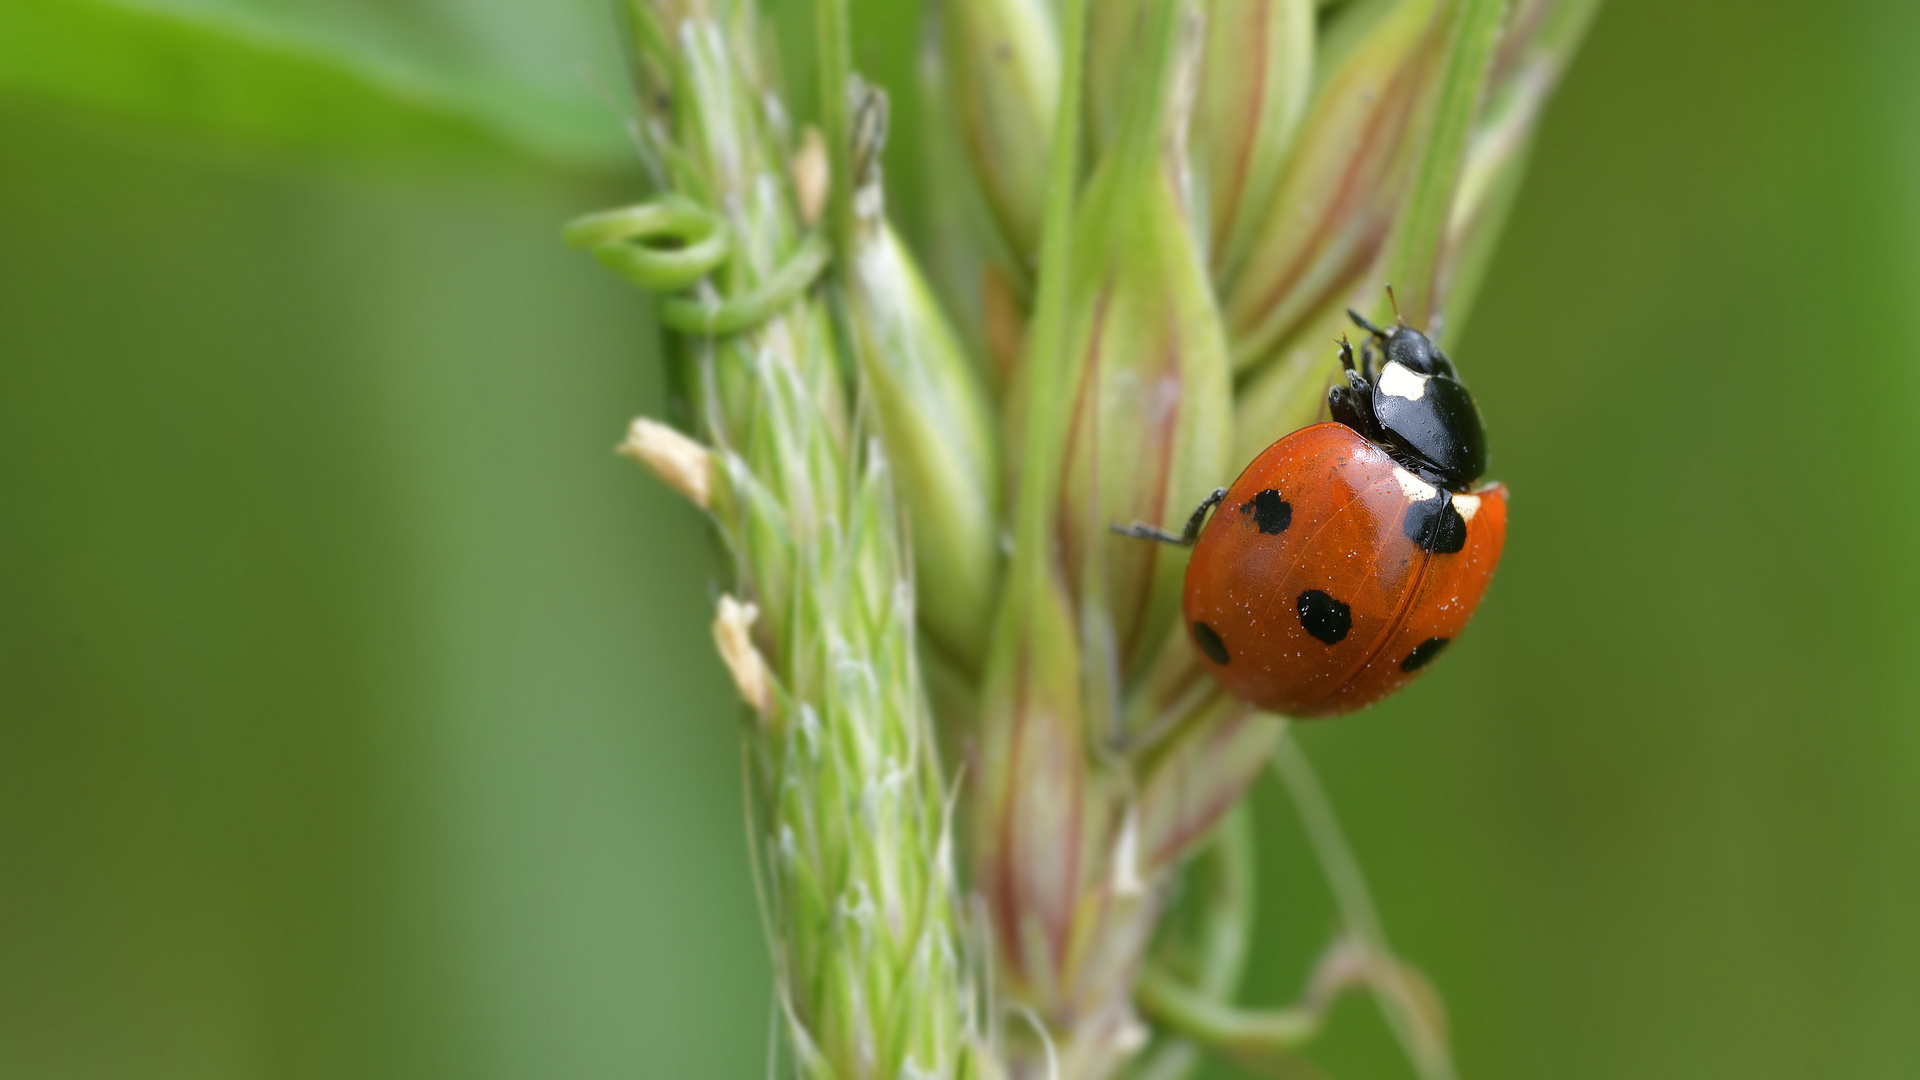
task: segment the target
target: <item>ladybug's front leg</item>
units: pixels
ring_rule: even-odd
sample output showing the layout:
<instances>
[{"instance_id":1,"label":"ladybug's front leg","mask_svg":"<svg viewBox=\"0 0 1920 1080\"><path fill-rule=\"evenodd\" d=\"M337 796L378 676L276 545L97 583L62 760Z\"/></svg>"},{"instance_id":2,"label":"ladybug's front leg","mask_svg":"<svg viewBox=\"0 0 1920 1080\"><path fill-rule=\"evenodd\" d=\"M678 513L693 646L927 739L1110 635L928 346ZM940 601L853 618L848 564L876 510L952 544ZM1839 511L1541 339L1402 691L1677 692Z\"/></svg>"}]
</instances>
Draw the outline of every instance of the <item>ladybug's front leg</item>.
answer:
<instances>
[{"instance_id":1,"label":"ladybug's front leg","mask_svg":"<svg viewBox=\"0 0 1920 1080\"><path fill-rule=\"evenodd\" d=\"M1131 526L1111 525L1111 531L1119 535L1148 540L1189 548L1196 542L1209 511L1224 500L1228 489L1222 487L1214 490L1194 511L1181 534L1176 535L1160 528L1136 521Z\"/></svg>"},{"instance_id":2,"label":"ladybug's front leg","mask_svg":"<svg viewBox=\"0 0 1920 1080\"><path fill-rule=\"evenodd\" d=\"M1360 362L1356 369L1353 347L1343 333L1338 342L1341 362L1351 384L1358 388L1363 384L1369 390L1374 380L1373 364L1374 360L1370 345L1363 341L1360 351Z\"/></svg>"},{"instance_id":3,"label":"ladybug's front leg","mask_svg":"<svg viewBox=\"0 0 1920 1080\"><path fill-rule=\"evenodd\" d=\"M1389 335L1387 331L1377 326L1353 309L1349 308L1347 312L1350 319L1360 328L1368 333L1384 348L1389 340Z\"/></svg>"},{"instance_id":4,"label":"ladybug's front leg","mask_svg":"<svg viewBox=\"0 0 1920 1080\"><path fill-rule=\"evenodd\" d=\"M1329 411L1332 419L1353 429L1371 440L1379 441L1381 434L1372 404L1371 357L1363 344L1363 369L1355 370L1352 347L1343 336L1340 342L1341 358L1348 385L1331 387L1328 394Z\"/></svg>"}]
</instances>

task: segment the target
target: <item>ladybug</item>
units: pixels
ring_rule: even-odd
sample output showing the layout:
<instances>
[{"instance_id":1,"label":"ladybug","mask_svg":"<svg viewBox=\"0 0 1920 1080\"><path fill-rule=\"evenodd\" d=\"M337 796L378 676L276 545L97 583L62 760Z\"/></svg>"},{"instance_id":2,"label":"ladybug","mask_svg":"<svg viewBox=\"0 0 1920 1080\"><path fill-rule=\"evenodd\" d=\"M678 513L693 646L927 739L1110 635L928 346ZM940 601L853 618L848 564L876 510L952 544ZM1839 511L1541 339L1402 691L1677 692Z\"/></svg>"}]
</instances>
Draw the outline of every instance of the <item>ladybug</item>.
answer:
<instances>
[{"instance_id":1,"label":"ladybug","mask_svg":"<svg viewBox=\"0 0 1920 1080\"><path fill-rule=\"evenodd\" d=\"M1328 391L1332 422L1311 425L1279 439L1254 459L1229 488L1219 489L1196 511L1180 537L1137 523L1122 533L1194 547L1185 576L1184 609L1189 635L1209 671L1231 694L1262 709L1296 717L1329 717L1371 705L1417 677L1464 627L1484 592L1504 548L1508 493L1499 483L1473 488L1486 464L1485 434L1479 412L1448 357L1425 335L1400 323L1389 333L1350 310L1349 315L1366 334L1357 368L1351 343L1339 342L1346 383ZM1371 342L1383 352L1377 375Z\"/></svg>"}]
</instances>

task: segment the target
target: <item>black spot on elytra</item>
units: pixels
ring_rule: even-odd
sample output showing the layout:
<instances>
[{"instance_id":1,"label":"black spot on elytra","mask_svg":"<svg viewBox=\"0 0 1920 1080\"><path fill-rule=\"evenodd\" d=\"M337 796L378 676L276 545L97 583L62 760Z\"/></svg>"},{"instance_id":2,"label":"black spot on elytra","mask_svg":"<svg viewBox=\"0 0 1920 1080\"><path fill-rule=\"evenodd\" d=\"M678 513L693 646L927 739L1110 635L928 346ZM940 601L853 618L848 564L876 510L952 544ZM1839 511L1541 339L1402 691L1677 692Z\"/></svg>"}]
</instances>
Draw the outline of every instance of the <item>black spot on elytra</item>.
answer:
<instances>
[{"instance_id":1,"label":"black spot on elytra","mask_svg":"<svg viewBox=\"0 0 1920 1080\"><path fill-rule=\"evenodd\" d=\"M1259 531L1264 534L1278 534L1284 532L1292 522L1292 507L1276 490L1268 489L1260 492L1251 500L1241 505L1239 512L1252 517Z\"/></svg>"},{"instance_id":2,"label":"black spot on elytra","mask_svg":"<svg viewBox=\"0 0 1920 1080\"><path fill-rule=\"evenodd\" d=\"M1308 590L1298 596L1297 603L1301 624L1311 636L1329 645L1342 641L1351 628L1351 612L1348 605L1319 590Z\"/></svg>"},{"instance_id":3,"label":"black spot on elytra","mask_svg":"<svg viewBox=\"0 0 1920 1080\"><path fill-rule=\"evenodd\" d=\"M1467 538L1466 522L1455 508L1450 494L1443 492L1433 498L1409 504L1403 523L1404 534L1428 552L1438 554L1455 553L1463 549Z\"/></svg>"},{"instance_id":4,"label":"black spot on elytra","mask_svg":"<svg viewBox=\"0 0 1920 1080\"><path fill-rule=\"evenodd\" d=\"M1413 672L1425 666L1441 653L1449 643L1449 638L1435 637L1425 640L1412 650L1400 665L1403 672Z\"/></svg>"},{"instance_id":5,"label":"black spot on elytra","mask_svg":"<svg viewBox=\"0 0 1920 1080\"><path fill-rule=\"evenodd\" d=\"M1192 625L1193 636L1200 650L1216 663L1224 666L1230 663L1230 655L1222 639L1209 625L1201 621L1195 621Z\"/></svg>"}]
</instances>

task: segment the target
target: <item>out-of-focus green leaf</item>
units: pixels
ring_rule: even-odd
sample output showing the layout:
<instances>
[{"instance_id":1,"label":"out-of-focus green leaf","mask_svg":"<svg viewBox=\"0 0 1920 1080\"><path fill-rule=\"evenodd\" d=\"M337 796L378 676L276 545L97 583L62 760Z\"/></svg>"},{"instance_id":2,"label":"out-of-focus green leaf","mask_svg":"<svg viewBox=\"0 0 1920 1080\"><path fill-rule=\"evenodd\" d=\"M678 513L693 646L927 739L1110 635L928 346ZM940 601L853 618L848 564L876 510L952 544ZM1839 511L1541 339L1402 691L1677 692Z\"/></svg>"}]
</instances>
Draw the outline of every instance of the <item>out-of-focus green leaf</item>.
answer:
<instances>
[{"instance_id":1,"label":"out-of-focus green leaf","mask_svg":"<svg viewBox=\"0 0 1920 1080\"><path fill-rule=\"evenodd\" d=\"M633 158L622 133L622 83L611 18L595 0L542 0L536 3L472 0L6 0L0 3L0 87L251 138L330 148L407 148L411 153L493 143L573 166L616 165Z\"/></svg>"}]
</instances>

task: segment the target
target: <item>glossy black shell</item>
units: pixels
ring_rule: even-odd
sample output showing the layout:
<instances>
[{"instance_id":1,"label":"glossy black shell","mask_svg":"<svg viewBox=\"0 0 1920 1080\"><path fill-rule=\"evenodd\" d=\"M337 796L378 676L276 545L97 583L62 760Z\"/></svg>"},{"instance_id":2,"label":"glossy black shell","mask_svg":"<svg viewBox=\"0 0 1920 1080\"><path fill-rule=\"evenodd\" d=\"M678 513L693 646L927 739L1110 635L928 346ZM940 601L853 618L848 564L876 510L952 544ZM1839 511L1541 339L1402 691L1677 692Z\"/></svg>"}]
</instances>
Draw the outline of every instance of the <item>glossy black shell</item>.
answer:
<instances>
[{"instance_id":1,"label":"glossy black shell","mask_svg":"<svg viewBox=\"0 0 1920 1080\"><path fill-rule=\"evenodd\" d=\"M1484 424L1471 394L1458 378L1450 359L1423 334L1405 326L1382 332L1355 314L1355 321L1377 339L1384 354L1380 371L1374 372L1372 351L1363 346L1361 363L1356 369L1351 348L1342 342L1347 385L1334 387L1328 396L1333 418L1355 429L1426 479L1450 491L1465 492L1486 470L1487 454Z\"/></svg>"},{"instance_id":2,"label":"glossy black shell","mask_svg":"<svg viewBox=\"0 0 1920 1080\"><path fill-rule=\"evenodd\" d=\"M1385 444L1421 461L1446 483L1442 485L1454 490L1468 486L1486 470L1486 442L1483 424L1470 392L1454 378L1442 374L1426 377L1424 392L1416 401L1386 393L1376 379L1372 395L1373 410Z\"/></svg>"}]
</instances>

